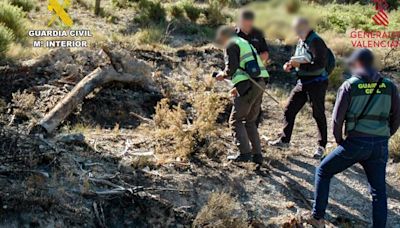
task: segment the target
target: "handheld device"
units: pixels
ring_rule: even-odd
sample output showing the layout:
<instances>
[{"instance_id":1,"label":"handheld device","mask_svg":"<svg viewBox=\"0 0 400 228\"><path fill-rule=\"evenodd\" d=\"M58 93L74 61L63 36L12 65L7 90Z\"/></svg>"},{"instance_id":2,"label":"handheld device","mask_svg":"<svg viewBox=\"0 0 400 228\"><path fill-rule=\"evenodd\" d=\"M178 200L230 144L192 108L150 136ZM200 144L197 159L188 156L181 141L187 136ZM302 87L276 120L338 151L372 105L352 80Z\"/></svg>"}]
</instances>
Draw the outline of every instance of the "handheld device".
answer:
<instances>
[{"instance_id":1,"label":"handheld device","mask_svg":"<svg viewBox=\"0 0 400 228\"><path fill-rule=\"evenodd\" d=\"M303 55L299 55L301 56L295 56L291 57L291 60L295 61L299 63L310 63L311 61L311 59L307 56Z\"/></svg>"}]
</instances>

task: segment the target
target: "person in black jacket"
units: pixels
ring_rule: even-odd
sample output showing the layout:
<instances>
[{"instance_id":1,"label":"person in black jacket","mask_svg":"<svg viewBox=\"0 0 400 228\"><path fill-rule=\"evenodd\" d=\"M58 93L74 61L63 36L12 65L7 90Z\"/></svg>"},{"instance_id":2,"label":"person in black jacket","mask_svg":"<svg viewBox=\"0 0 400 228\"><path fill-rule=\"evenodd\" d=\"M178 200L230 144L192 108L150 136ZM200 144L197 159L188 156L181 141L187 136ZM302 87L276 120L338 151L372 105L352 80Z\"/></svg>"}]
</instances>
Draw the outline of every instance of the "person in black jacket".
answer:
<instances>
[{"instance_id":1,"label":"person in black jacket","mask_svg":"<svg viewBox=\"0 0 400 228\"><path fill-rule=\"evenodd\" d=\"M240 15L238 24L236 28L236 34L246 40L251 44L252 44L263 61L265 65L269 59L268 46L265 39L263 32L258 29L254 26L254 22L255 16L253 12L249 10L243 10Z\"/></svg>"},{"instance_id":2,"label":"person in black jacket","mask_svg":"<svg viewBox=\"0 0 400 228\"><path fill-rule=\"evenodd\" d=\"M324 154L327 141L327 125L325 113L325 97L328 84L328 75L325 69L327 63L328 49L324 41L311 29L307 20L303 18L299 18L294 21L293 26L295 31L299 38L299 41L296 47L296 52L292 60L285 63L283 68L287 72L291 72L295 74L298 80L297 84L291 92L288 103L285 109L284 116L284 127L279 139L268 144L274 146L288 146L291 139L292 132L296 116L308 100L311 104L313 117L317 123L319 133L318 146L314 154L314 158L319 158ZM294 60L294 57L303 57L310 61L302 61L298 59Z\"/></svg>"},{"instance_id":3,"label":"person in black jacket","mask_svg":"<svg viewBox=\"0 0 400 228\"><path fill-rule=\"evenodd\" d=\"M238 23L236 29L236 34L240 37L248 41L256 50L265 65L269 59L268 46L265 39L263 32L258 29L254 27L254 22L255 16L252 10L242 10L240 14ZM262 110L260 105L260 111L257 117L256 126L258 127L262 120Z\"/></svg>"}]
</instances>

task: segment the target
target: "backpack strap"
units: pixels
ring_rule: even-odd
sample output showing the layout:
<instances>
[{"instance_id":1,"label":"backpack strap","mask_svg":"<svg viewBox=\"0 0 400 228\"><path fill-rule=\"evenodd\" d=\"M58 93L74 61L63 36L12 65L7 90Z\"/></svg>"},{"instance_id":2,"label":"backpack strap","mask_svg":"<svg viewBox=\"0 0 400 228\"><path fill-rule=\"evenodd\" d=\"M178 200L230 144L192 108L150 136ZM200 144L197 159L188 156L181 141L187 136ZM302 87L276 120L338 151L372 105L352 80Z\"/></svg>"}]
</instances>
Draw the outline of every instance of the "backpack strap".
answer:
<instances>
[{"instance_id":1,"label":"backpack strap","mask_svg":"<svg viewBox=\"0 0 400 228\"><path fill-rule=\"evenodd\" d=\"M311 58L312 61L314 59L314 55L313 54L309 49L311 43L314 39L318 37L316 33L313 30L311 33L302 44L303 48L305 48L308 54L310 54Z\"/></svg>"},{"instance_id":2,"label":"backpack strap","mask_svg":"<svg viewBox=\"0 0 400 228\"><path fill-rule=\"evenodd\" d=\"M383 80L383 76L382 78L381 76L377 82L376 86L375 86L373 91L371 95L370 95L368 100L361 113L355 120L356 120L356 124L361 118L362 120L365 116L365 113L367 108L372 100L372 99L377 92L378 89Z\"/></svg>"},{"instance_id":3,"label":"backpack strap","mask_svg":"<svg viewBox=\"0 0 400 228\"><path fill-rule=\"evenodd\" d=\"M257 54L254 50L252 44L251 46L250 42L248 42L250 48L254 59L257 63L258 64ZM246 71L244 68L239 66L239 69L243 70L241 71ZM259 65L259 67L261 71L261 67Z\"/></svg>"}]
</instances>

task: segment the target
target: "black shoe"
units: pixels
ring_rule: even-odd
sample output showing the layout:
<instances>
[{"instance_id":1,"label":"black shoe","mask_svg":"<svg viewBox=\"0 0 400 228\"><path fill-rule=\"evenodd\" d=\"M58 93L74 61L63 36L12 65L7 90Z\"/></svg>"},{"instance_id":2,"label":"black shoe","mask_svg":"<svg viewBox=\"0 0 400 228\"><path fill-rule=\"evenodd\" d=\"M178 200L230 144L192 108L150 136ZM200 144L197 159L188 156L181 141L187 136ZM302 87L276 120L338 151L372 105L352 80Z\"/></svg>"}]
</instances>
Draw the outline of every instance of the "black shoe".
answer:
<instances>
[{"instance_id":1,"label":"black shoe","mask_svg":"<svg viewBox=\"0 0 400 228\"><path fill-rule=\"evenodd\" d=\"M278 140L268 142L268 145L271 146L277 147L280 148L287 148L291 145L287 142L283 142L282 139L276 139Z\"/></svg>"},{"instance_id":2,"label":"black shoe","mask_svg":"<svg viewBox=\"0 0 400 228\"><path fill-rule=\"evenodd\" d=\"M227 159L230 160L237 162L250 162L252 161L252 157L250 153L248 154L241 154L237 156L238 155L228 155Z\"/></svg>"},{"instance_id":3,"label":"black shoe","mask_svg":"<svg viewBox=\"0 0 400 228\"><path fill-rule=\"evenodd\" d=\"M253 162L258 165L262 165L263 162L263 158L262 154L254 154L253 157Z\"/></svg>"}]
</instances>

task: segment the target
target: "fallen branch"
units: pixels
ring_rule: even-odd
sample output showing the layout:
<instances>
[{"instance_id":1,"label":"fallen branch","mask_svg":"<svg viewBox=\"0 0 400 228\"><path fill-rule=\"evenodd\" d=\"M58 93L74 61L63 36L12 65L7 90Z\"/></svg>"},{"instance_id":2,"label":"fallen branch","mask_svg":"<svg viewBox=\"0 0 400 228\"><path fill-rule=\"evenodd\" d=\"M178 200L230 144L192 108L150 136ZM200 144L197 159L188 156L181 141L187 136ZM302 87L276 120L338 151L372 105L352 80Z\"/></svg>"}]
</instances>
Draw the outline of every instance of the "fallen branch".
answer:
<instances>
[{"instance_id":1,"label":"fallen branch","mask_svg":"<svg viewBox=\"0 0 400 228\"><path fill-rule=\"evenodd\" d=\"M5 169L0 169L0 173L1 175L5 175L13 173L30 173L37 174L43 177L48 178L49 178L49 174L46 172L38 170L28 170L16 169L12 169L1 167L0 168L4 168Z\"/></svg>"},{"instance_id":2,"label":"fallen branch","mask_svg":"<svg viewBox=\"0 0 400 228\"><path fill-rule=\"evenodd\" d=\"M78 104L82 103L85 97L89 94L94 91L95 88L100 87L111 82L116 82L137 84L150 91L154 91L156 89L151 85L153 84L150 79L151 71L151 67L144 62L133 58L128 59L120 57L115 57L108 49L104 49L104 53L108 55L111 62L112 66L107 66L103 68L99 67L85 77L40 121L38 126L41 126L48 134L55 130L61 122L76 108Z\"/></svg>"},{"instance_id":3,"label":"fallen branch","mask_svg":"<svg viewBox=\"0 0 400 228\"><path fill-rule=\"evenodd\" d=\"M105 222L105 220L103 210L101 206L102 205L98 206L96 202L93 202L93 207L95 214L96 218L98 222L99 227L106 227ZM98 209L98 208L100 207L100 213Z\"/></svg>"},{"instance_id":4,"label":"fallen branch","mask_svg":"<svg viewBox=\"0 0 400 228\"><path fill-rule=\"evenodd\" d=\"M136 113L132 112L130 112L131 115L139 119L144 122L149 123L154 123L154 122L153 120L142 116Z\"/></svg>"}]
</instances>

